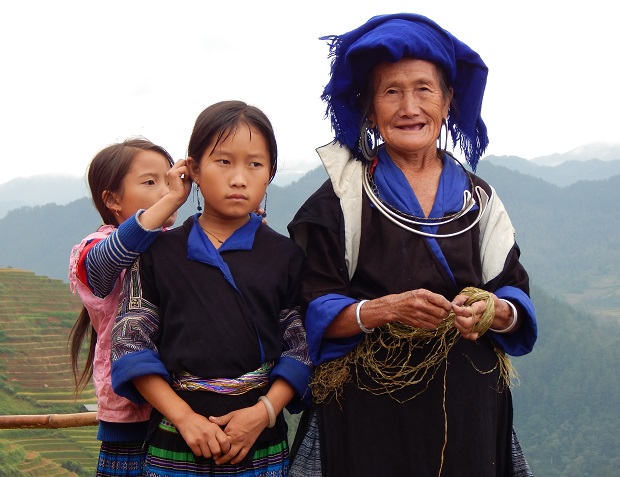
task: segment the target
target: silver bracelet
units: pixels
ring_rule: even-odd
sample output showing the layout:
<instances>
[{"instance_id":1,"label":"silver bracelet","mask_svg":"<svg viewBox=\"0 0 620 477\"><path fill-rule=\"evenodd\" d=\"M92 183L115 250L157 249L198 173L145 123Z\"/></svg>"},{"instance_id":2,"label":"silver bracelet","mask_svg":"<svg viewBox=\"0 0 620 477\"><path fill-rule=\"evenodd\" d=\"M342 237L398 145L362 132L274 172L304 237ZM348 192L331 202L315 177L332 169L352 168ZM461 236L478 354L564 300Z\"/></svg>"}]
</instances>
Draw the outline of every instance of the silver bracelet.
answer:
<instances>
[{"instance_id":1,"label":"silver bracelet","mask_svg":"<svg viewBox=\"0 0 620 477\"><path fill-rule=\"evenodd\" d=\"M361 321L360 314L361 309L364 303L365 303L370 300L362 300L357 304L356 311L356 320L359 327L364 333L369 334L373 332L374 328L369 329L364 326Z\"/></svg>"},{"instance_id":2,"label":"silver bracelet","mask_svg":"<svg viewBox=\"0 0 620 477\"><path fill-rule=\"evenodd\" d=\"M507 300L499 298L499 300L500 300L508 304L512 311L513 315L512 321L511 322L507 328L501 330L493 329L495 328L490 328L491 331L498 333L506 333L512 330L515 326L517 322L518 316L517 310L514 304Z\"/></svg>"},{"instance_id":3,"label":"silver bracelet","mask_svg":"<svg viewBox=\"0 0 620 477\"><path fill-rule=\"evenodd\" d=\"M266 408L268 413L269 419L269 423L267 427L269 428L273 428L275 426L276 422L276 418L275 411L272 404L269 399L266 395L263 395L258 398L258 401L262 401Z\"/></svg>"}]
</instances>

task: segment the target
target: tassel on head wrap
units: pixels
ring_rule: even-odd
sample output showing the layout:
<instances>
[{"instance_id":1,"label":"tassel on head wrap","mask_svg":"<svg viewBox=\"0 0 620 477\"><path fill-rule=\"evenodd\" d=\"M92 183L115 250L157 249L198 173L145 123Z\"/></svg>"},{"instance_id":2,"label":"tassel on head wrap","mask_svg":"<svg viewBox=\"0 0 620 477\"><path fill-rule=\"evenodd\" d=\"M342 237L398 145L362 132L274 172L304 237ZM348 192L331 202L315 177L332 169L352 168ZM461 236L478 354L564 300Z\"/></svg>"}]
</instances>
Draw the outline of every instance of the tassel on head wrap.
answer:
<instances>
[{"instance_id":1,"label":"tassel on head wrap","mask_svg":"<svg viewBox=\"0 0 620 477\"><path fill-rule=\"evenodd\" d=\"M427 17L416 14L401 13L376 16L360 27L342 35L325 36L320 38L329 42L332 61L330 79L320 98L327 103L326 115L330 117L335 136L335 140L349 147L352 151L359 152L359 131L364 118L358 100L360 94L364 89L372 68L380 62L395 62L408 57L429 61L441 67L448 75L449 86L453 88L455 108L448 117L448 125L454 146L458 144L469 164L475 172L477 163L488 144L487 129L481 117L481 110L488 69L478 54Z\"/></svg>"}]
</instances>

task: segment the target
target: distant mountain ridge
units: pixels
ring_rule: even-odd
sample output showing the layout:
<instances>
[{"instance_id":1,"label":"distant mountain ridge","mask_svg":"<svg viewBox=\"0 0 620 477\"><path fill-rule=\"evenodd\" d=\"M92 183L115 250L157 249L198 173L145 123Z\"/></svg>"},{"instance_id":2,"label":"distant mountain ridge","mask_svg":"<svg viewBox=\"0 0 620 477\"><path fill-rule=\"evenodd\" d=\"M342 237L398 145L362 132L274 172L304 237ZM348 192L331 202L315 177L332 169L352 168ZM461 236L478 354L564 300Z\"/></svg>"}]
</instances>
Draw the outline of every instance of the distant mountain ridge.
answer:
<instances>
[{"instance_id":1,"label":"distant mountain ridge","mask_svg":"<svg viewBox=\"0 0 620 477\"><path fill-rule=\"evenodd\" d=\"M620 186L620 174L616 173L620 160L603 161L596 159L564 162L554 167L537 165L523 159L510 156L490 157L479 162L477 174L495 187L507 208L516 230L517 241L523 253L522 260L535 281L547 290L561 295L572 305L596 311L599 315L619 319L617 311L620 307L620 249L614 246L620 240L620 209L617 205ZM99 226L100 220L89 198L83 197L65 205L47 204L13 210L0 220L0 267L17 267L66 281L68 257L72 246ZM273 184L268 187L267 218L269 226L287 236L287 225L301 205L327 178L324 168L320 166L284 187ZM197 211L191 197L178 213L177 226ZM37 181L39 191L45 187ZM0 185L0 198L4 197Z\"/></svg>"},{"instance_id":2,"label":"distant mountain ridge","mask_svg":"<svg viewBox=\"0 0 620 477\"><path fill-rule=\"evenodd\" d=\"M551 292L560 295L571 305L584 308L597 315L620 321L617 311L620 307L620 249L616 245L620 240L620 209L617 205L620 186L620 175L597 181L579 181L565 187L560 187L486 160L480 162L477 173L495 188L506 207L516 230L516 239L522 251L522 260L534 283ZM100 219L89 199L83 198L65 205L50 204L43 206L27 207L9 212L0 222L0 267L20 268L67 281L68 258L72 246L99 226ZM286 227L302 203L328 178L322 165L286 187L270 185L268 191L267 218L269 225L278 232L288 236ZM178 213L177 226L196 212L191 197Z\"/></svg>"},{"instance_id":3,"label":"distant mountain ridge","mask_svg":"<svg viewBox=\"0 0 620 477\"><path fill-rule=\"evenodd\" d=\"M83 197L89 196L90 192L84 178L80 178L67 175L49 176L43 175L26 178L16 178L0 185L0 218L4 217L9 211L26 206L34 206L52 203L63 205Z\"/></svg>"},{"instance_id":4,"label":"distant mountain ridge","mask_svg":"<svg viewBox=\"0 0 620 477\"><path fill-rule=\"evenodd\" d=\"M587 161L592 159L596 159L603 161L620 160L620 144L598 142L584 145L574 149L565 153L556 153L551 155L538 157L531 160L536 164L547 166L555 166L568 161Z\"/></svg>"},{"instance_id":5,"label":"distant mountain ridge","mask_svg":"<svg viewBox=\"0 0 620 477\"><path fill-rule=\"evenodd\" d=\"M599 159L579 160L574 160L566 161L554 166L546 165L542 165L532 160L528 160L515 156L487 156L479 164L489 163L517 171L543 180L546 182L562 187L568 186L582 180L602 180L620 174L620 159L603 161Z\"/></svg>"},{"instance_id":6,"label":"distant mountain ridge","mask_svg":"<svg viewBox=\"0 0 620 477\"><path fill-rule=\"evenodd\" d=\"M16 178L0 185L0 218L4 217L9 211L28 206L32 207L54 203L58 205L64 205L84 197L90 197L90 191L85 178L67 175L50 176L45 174L26 178ZM273 184L283 187L302 178L308 172L286 170L278 173Z\"/></svg>"},{"instance_id":7,"label":"distant mountain ridge","mask_svg":"<svg viewBox=\"0 0 620 477\"><path fill-rule=\"evenodd\" d=\"M520 377L513 391L515 407L515 425L534 473L550 477L615 476L620 461L617 406L613 405L620 390L620 377L613 364L619 360L620 290L620 209L617 205L620 186L620 173L597 179L585 179L586 169L579 169L580 179L562 187L532 173L518 170L519 161L531 162L516 157L516 165L503 156L496 159L490 157L480 162L477 174L494 187L509 213L522 254L521 259L531 278L532 297L536 305L539 323L539 341L531 354L513 360ZM100 220L89 198L83 197L63 205L47 204L13 210L0 220L0 267L20 268L65 281L70 248L99 225ZM302 203L327 177L321 166L286 186L270 185L268 199L268 220L271 227L285 235L288 223ZM557 166L531 165L538 175L552 168L557 174L571 163L602 167L617 160L590 159L582 161L566 161ZM179 212L178 225L196 211L191 197ZM0 340L7 356L16 351L6 343L12 334L0 325ZM0 436L0 475L2 475L2 441ZM34 308L25 297L25 309ZM0 384L7 373L1 368Z\"/></svg>"},{"instance_id":8,"label":"distant mountain ridge","mask_svg":"<svg viewBox=\"0 0 620 477\"><path fill-rule=\"evenodd\" d=\"M620 173L620 145L611 145L600 143L592 143L565 153L539 157L529 160L515 156L485 156L482 160L540 178L552 184L566 186L581 180L601 180ZM41 175L28 178L16 178L0 185L0 220L11 210L26 206L37 206L52 203L63 205L83 197L89 197L90 193L85 178L66 175L50 176ZM284 188L300 180L311 171L300 171L285 169L277 173L273 185Z\"/></svg>"}]
</instances>

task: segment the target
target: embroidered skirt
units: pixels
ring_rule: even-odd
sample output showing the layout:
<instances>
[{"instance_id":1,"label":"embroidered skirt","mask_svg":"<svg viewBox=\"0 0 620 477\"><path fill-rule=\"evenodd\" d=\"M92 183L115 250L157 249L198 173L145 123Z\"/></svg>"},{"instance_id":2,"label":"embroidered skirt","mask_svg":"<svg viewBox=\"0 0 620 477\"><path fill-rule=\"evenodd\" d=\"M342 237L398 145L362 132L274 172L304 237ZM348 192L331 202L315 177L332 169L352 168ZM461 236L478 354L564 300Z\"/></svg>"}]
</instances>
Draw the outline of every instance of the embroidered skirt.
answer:
<instances>
[{"instance_id":1,"label":"embroidered skirt","mask_svg":"<svg viewBox=\"0 0 620 477\"><path fill-rule=\"evenodd\" d=\"M261 444L254 448L254 454L239 464L226 464L216 465L213 459L195 456L178 431L168 420L162 419L150 441L144 475L148 477L214 476L263 477L284 477L288 474L289 460L289 452L288 445L286 440Z\"/></svg>"},{"instance_id":2,"label":"embroidered skirt","mask_svg":"<svg viewBox=\"0 0 620 477\"><path fill-rule=\"evenodd\" d=\"M142 472L146 453L143 447L143 441L138 442L102 442L98 462L96 477L139 477L143 475Z\"/></svg>"}]
</instances>

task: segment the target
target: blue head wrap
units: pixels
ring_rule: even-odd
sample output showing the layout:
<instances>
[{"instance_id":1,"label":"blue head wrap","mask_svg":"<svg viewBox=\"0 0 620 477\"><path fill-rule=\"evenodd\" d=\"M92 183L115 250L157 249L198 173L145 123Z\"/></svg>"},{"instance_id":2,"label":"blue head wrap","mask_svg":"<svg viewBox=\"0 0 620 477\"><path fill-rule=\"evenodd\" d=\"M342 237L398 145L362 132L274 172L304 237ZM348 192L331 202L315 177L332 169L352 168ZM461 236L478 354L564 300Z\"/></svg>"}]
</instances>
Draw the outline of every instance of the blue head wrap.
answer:
<instances>
[{"instance_id":1,"label":"blue head wrap","mask_svg":"<svg viewBox=\"0 0 620 477\"><path fill-rule=\"evenodd\" d=\"M360 126L365 119L359 101L359 96L369 80L369 74L373 67L381 62L396 62L403 58L411 57L432 62L442 68L448 75L449 86L453 88L455 108L451 109L448 119L448 126L454 146L458 143L469 165L475 170L477 163L488 144L487 129L481 117L481 110L488 69L478 54L427 17L416 14L401 13L376 16L358 28L342 35L325 36L320 38L329 42L332 61L330 82L326 85L321 97L327 104L326 115L330 117L336 140L359 153Z\"/></svg>"}]
</instances>

